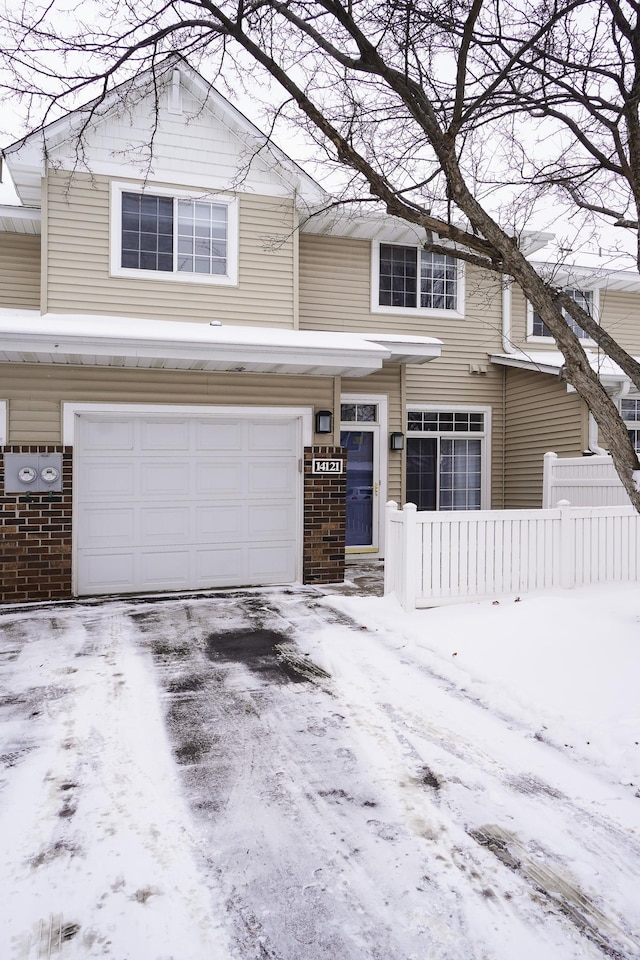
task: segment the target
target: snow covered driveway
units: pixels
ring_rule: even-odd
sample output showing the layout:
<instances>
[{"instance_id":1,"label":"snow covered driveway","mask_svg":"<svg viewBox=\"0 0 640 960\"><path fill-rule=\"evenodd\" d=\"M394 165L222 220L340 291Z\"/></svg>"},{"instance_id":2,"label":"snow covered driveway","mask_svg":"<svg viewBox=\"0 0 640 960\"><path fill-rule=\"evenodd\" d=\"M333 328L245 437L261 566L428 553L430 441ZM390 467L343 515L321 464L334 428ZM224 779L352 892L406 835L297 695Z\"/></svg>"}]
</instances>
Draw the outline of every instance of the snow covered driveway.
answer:
<instances>
[{"instance_id":1,"label":"snow covered driveway","mask_svg":"<svg viewBox=\"0 0 640 960\"><path fill-rule=\"evenodd\" d=\"M635 587L525 599L515 606L484 604L404 615L392 602L371 598L323 598L313 590L270 590L148 603L122 601L3 613L0 617L0 813L2 899L0 953L2 960L105 957L114 960L580 960L640 957L640 602Z\"/></svg>"}]
</instances>

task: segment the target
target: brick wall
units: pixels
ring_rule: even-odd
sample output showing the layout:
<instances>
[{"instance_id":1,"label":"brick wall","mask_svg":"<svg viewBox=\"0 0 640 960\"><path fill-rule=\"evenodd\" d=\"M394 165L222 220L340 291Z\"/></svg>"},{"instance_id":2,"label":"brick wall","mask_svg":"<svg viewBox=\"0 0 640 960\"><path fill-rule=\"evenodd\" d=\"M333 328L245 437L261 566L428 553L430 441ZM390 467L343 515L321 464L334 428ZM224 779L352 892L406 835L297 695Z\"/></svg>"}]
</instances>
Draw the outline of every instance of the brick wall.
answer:
<instances>
[{"instance_id":1,"label":"brick wall","mask_svg":"<svg viewBox=\"0 0 640 960\"><path fill-rule=\"evenodd\" d=\"M346 448L332 446L305 447L304 460L304 531L303 554L303 582L307 584L340 582L344 580L345 563L346 509ZM344 469L342 474L312 474L312 462L313 458L339 458L343 460Z\"/></svg>"},{"instance_id":2,"label":"brick wall","mask_svg":"<svg viewBox=\"0 0 640 960\"><path fill-rule=\"evenodd\" d=\"M63 453L63 493L50 492L25 494L4 492L4 460L0 454L0 603L71 598L72 516L72 448L47 445L13 445L0 448L0 453Z\"/></svg>"}]
</instances>

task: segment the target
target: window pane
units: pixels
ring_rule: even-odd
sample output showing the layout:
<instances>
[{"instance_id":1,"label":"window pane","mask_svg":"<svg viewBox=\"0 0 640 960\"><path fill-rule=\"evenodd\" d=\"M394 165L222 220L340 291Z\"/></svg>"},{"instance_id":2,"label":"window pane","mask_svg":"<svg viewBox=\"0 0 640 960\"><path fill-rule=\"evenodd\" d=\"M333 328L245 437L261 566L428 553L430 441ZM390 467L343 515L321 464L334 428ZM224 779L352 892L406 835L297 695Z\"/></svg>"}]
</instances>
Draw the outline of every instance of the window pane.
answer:
<instances>
[{"instance_id":1,"label":"window pane","mask_svg":"<svg viewBox=\"0 0 640 960\"><path fill-rule=\"evenodd\" d=\"M121 266L134 269L172 271L173 200L169 198L129 193L123 193L121 198L122 212Z\"/></svg>"},{"instance_id":2,"label":"window pane","mask_svg":"<svg viewBox=\"0 0 640 960\"><path fill-rule=\"evenodd\" d=\"M634 399L623 399L621 402L621 414L623 419L627 421L640 421L640 400Z\"/></svg>"},{"instance_id":3,"label":"window pane","mask_svg":"<svg viewBox=\"0 0 640 960\"><path fill-rule=\"evenodd\" d=\"M431 437L425 438L409 437L407 441L406 482L406 496L407 502L415 503L419 510L436 510L436 483L437 439Z\"/></svg>"},{"instance_id":4,"label":"window pane","mask_svg":"<svg viewBox=\"0 0 640 960\"><path fill-rule=\"evenodd\" d=\"M344 422L354 422L356 419L356 404L341 404L341 420Z\"/></svg>"},{"instance_id":5,"label":"window pane","mask_svg":"<svg viewBox=\"0 0 640 960\"><path fill-rule=\"evenodd\" d=\"M454 439L442 438L441 443L440 472L440 509L459 510L480 509L481 503L481 441L477 439Z\"/></svg>"},{"instance_id":6,"label":"window pane","mask_svg":"<svg viewBox=\"0 0 640 960\"><path fill-rule=\"evenodd\" d=\"M415 308L417 304L417 248L385 244L381 244L379 253L380 257L379 268L379 304L397 307L410 307Z\"/></svg>"},{"instance_id":7,"label":"window pane","mask_svg":"<svg viewBox=\"0 0 640 960\"><path fill-rule=\"evenodd\" d=\"M420 260L421 270L420 303L422 307L434 309L457 310L457 264L453 257L422 251Z\"/></svg>"},{"instance_id":8,"label":"window pane","mask_svg":"<svg viewBox=\"0 0 640 960\"><path fill-rule=\"evenodd\" d=\"M358 422L377 422L377 404L356 404L356 418Z\"/></svg>"},{"instance_id":9,"label":"window pane","mask_svg":"<svg viewBox=\"0 0 640 960\"><path fill-rule=\"evenodd\" d=\"M214 275L224 275L227 271L227 207L222 204L216 204L200 201L178 200L178 224L179 250L181 254L187 254L187 243L193 244L189 250L192 256L180 256L177 265L178 271Z\"/></svg>"}]
</instances>

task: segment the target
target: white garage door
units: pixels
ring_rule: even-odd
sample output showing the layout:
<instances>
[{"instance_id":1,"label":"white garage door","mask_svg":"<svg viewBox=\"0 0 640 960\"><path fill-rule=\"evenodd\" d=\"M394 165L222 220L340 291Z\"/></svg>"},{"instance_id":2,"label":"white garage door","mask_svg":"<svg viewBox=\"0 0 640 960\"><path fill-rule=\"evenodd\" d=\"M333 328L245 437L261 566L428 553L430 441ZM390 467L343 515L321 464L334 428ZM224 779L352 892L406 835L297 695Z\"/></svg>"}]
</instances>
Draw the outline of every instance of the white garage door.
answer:
<instances>
[{"instance_id":1,"label":"white garage door","mask_svg":"<svg viewBox=\"0 0 640 960\"><path fill-rule=\"evenodd\" d=\"M208 588L213 586L286 583L298 576L300 420L293 418L267 418L88 414L77 417L75 439L74 512L76 591L78 595Z\"/></svg>"}]
</instances>

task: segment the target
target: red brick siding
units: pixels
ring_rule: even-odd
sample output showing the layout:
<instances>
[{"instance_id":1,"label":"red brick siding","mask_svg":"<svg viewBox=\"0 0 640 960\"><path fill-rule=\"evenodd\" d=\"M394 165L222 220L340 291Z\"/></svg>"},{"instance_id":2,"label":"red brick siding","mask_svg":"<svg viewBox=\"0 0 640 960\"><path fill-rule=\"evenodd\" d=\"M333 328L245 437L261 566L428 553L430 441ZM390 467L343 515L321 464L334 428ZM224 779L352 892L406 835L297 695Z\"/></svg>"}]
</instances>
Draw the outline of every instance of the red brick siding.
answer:
<instances>
[{"instance_id":1,"label":"red brick siding","mask_svg":"<svg viewBox=\"0 0 640 960\"><path fill-rule=\"evenodd\" d=\"M72 586L71 571L72 549L72 448L48 445L12 445L1 448L0 453L63 453L63 493L33 493L29 495L4 492L4 459L0 455L0 568L1 572L0 603L70 598Z\"/></svg>"},{"instance_id":2,"label":"red brick siding","mask_svg":"<svg viewBox=\"0 0 640 960\"><path fill-rule=\"evenodd\" d=\"M345 562L346 512L346 448L331 446L305 447L304 458L304 530L303 553L303 582L307 584L340 582L344 580ZM344 472L339 475L312 474L312 462L313 458L341 458L344 462Z\"/></svg>"}]
</instances>

